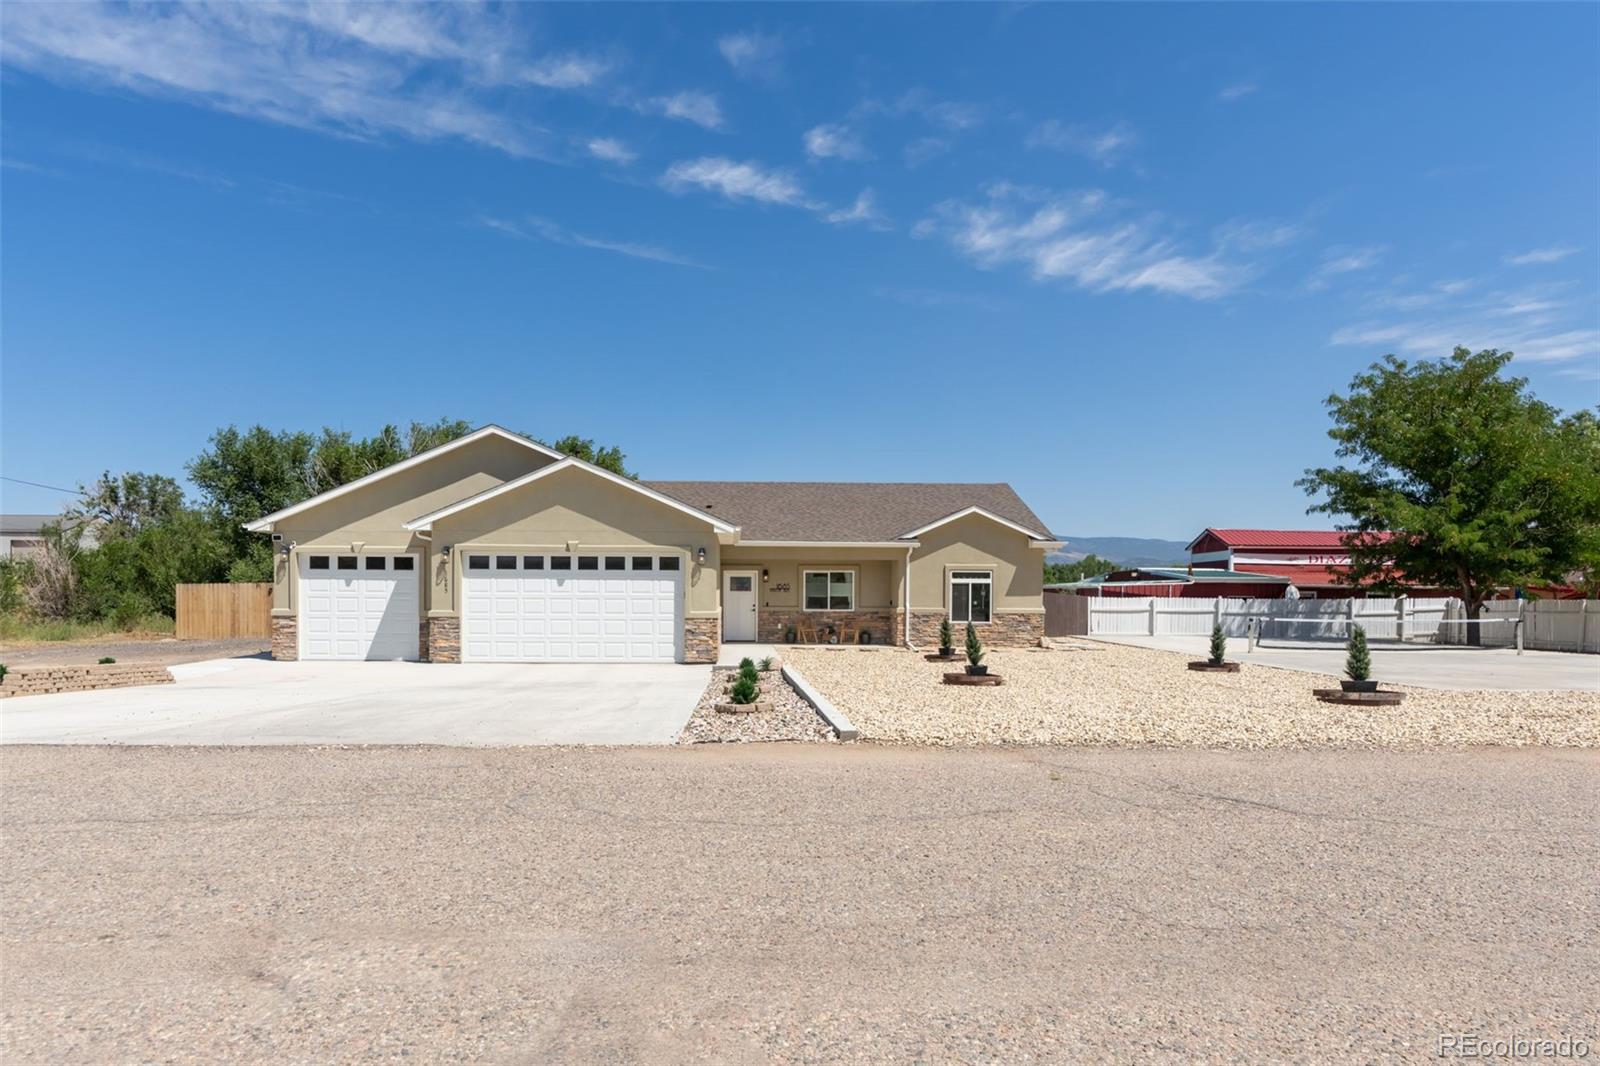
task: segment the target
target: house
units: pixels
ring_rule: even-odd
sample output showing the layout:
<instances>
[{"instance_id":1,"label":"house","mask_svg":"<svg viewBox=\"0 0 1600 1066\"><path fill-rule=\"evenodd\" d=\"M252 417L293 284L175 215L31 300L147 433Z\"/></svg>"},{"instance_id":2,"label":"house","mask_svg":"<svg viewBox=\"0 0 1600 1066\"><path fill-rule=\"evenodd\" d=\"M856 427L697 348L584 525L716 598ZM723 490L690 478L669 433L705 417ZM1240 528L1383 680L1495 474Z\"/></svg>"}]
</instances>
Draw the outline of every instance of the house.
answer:
<instances>
[{"instance_id":1,"label":"house","mask_svg":"<svg viewBox=\"0 0 1600 1066\"><path fill-rule=\"evenodd\" d=\"M932 645L943 618L977 624L987 645L1035 645L1043 634L1043 555L1061 545L1008 485L633 481L493 425L250 523L245 528L271 534L277 549L273 593L273 656L280 659L425 659L437 662L714 662L722 641L783 641L788 630L874 643Z\"/></svg>"},{"instance_id":2,"label":"house","mask_svg":"<svg viewBox=\"0 0 1600 1066\"><path fill-rule=\"evenodd\" d=\"M25 558L43 550L45 538L44 530L48 526L60 526L67 530L76 529L81 519L69 518L59 514L9 514L0 516L0 558ZM84 528L79 542L82 547L95 547L97 526L92 523Z\"/></svg>"}]
</instances>

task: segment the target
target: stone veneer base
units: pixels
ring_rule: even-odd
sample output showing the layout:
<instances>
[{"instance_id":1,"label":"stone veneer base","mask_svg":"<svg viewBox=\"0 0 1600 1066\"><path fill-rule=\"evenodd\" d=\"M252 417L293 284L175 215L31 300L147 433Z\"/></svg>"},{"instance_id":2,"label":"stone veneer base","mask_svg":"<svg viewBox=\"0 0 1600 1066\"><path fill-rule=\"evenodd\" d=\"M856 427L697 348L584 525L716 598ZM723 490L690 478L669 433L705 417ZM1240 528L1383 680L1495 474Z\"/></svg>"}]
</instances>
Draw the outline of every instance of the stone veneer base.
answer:
<instances>
[{"instance_id":1,"label":"stone veneer base","mask_svg":"<svg viewBox=\"0 0 1600 1066\"><path fill-rule=\"evenodd\" d=\"M976 626L980 641L988 647L1038 647L1044 636L1044 613L996 613L990 623ZM912 614L912 641L918 648L937 649L939 642L939 627L946 616L943 611L922 611L913 609ZM965 623L952 623L953 642L959 657L964 646Z\"/></svg>"},{"instance_id":2,"label":"stone veneer base","mask_svg":"<svg viewBox=\"0 0 1600 1066\"><path fill-rule=\"evenodd\" d=\"M298 657L298 630L296 617L292 615L274 615L271 619L271 657L278 661L296 661Z\"/></svg>"},{"instance_id":3,"label":"stone veneer base","mask_svg":"<svg viewBox=\"0 0 1600 1066\"><path fill-rule=\"evenodd\" d=\"M720 618L713 617L707 618L685 618L683 629L684 638L683 642L684 652L683 662L691 664L716 664L720 646Z\"/></svg>"}]
</instances>

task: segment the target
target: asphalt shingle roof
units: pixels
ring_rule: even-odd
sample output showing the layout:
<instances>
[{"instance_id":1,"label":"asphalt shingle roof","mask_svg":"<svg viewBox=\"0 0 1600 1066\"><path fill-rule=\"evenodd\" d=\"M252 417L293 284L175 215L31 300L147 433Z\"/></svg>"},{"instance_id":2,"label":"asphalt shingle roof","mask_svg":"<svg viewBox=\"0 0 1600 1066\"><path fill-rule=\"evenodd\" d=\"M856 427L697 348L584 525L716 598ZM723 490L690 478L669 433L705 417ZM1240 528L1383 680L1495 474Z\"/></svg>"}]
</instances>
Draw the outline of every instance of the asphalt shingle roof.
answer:
<instances>
[{"instance_id":1,"label":"asphalt shingle roof","mask_svg":"<svg viewBox=\"0 0 1600 1066\"><path fill-rule=\"evenodd\" d=\"M669 481L643 481L646 486L741 527L741 540L878 542L894 540L918 528L974 505L1048 537L1048 529L1008 484Z\"/></svg>"}]
</instances>

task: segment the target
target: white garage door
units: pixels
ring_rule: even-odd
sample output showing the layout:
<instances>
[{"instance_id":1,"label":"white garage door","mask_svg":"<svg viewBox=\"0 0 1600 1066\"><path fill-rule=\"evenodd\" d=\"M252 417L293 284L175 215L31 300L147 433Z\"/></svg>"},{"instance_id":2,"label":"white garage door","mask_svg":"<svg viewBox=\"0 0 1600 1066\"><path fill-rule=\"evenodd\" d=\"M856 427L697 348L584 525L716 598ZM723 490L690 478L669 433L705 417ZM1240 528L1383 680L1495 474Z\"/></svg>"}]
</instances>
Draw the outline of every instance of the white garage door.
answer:
<instances>
[{"instance_id":1,"label":"white garage door","mask_svg":"<svg viewBox=\"0 0 1600 1066\"><path fill-rule=\"evenodd\" d=\"M311 660L416 660L419 656L419 575L416 555L304 554L300 556L300 658Z\"/></svg>"},{"instance_id":2,"label":"white garage door","mask_svg":"<svg viewBox=\"0 0 1600 1066\"><path fill-rule=\"evenodd\" d=\"M675 662L681 657L682 559L676 555L642 554L486 554L469 552L465 558L462 652L465 661L578 662Z\"/></svg>"}]
</instances>

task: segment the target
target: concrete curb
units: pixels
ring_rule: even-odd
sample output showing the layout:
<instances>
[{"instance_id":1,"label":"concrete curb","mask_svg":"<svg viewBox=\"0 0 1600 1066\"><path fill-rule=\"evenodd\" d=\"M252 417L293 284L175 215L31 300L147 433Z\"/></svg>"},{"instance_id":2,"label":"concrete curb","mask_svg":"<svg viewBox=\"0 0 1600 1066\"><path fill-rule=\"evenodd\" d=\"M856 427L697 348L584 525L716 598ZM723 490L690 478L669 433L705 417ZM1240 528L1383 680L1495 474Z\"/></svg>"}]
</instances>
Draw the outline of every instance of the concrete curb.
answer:
<instances>
[{"instance_id":1,"label":"concrete curb","mask_svg":"<svg viewBox=\"0 0 1600 1066\"><path fill-rule=\"evenodd\" d=\"M835 707L796 670L785 663L781 668L781 674L836 732L840 740L854 740L859 738L859 732L845 715Z\"/></svg>"}]
</instances>

